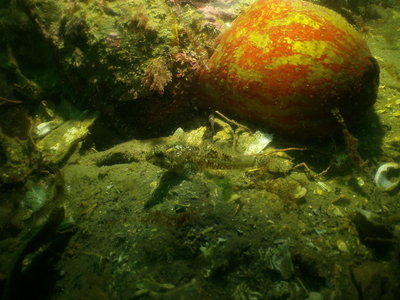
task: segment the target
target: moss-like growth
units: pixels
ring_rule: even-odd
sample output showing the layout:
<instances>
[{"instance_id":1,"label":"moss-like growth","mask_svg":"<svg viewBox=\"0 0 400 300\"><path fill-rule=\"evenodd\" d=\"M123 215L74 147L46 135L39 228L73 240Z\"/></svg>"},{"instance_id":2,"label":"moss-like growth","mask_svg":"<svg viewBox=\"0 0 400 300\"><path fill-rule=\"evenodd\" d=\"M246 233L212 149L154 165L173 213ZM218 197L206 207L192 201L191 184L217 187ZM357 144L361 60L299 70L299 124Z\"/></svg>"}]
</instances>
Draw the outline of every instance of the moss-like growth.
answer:
<instances>
[{"instance_id":1,"label":"moss-like growth","mask_svg":"<svg viewBox=\"0 0 400 300\"><path fill-rule=\"evenodd\" d=\"M144 71L143 81L143 85L147 87L152 91L156 91L161 94L164 94L164 89L168 83L172 80L172 76L171 72L168 68L165 60L162 56L151 60L149 64Z\"/></svg>"},{"instance_id":2,"label":"moss-like growth","mask_svg":"<svg viewBox=\"0 0 400 300\"><path fill-rule=\"evenodd\" d=\"M25 6L31 18L35 19L41 32L55 47L59 56L61 65L83 99L87 99L94 104L106 100L113 102L124 102L146 97L152 94L163 94L165 89L171 90L172 85L168 86L173 80L177 53L188 53L201 50L210 38L204 35L199 35L203 25L201 15L190 5L183 6L177 3L160 0L144 1L70 1L66 2L54 0L39 1L35 0L24 0Z\"/></svg>"}]
</instances>

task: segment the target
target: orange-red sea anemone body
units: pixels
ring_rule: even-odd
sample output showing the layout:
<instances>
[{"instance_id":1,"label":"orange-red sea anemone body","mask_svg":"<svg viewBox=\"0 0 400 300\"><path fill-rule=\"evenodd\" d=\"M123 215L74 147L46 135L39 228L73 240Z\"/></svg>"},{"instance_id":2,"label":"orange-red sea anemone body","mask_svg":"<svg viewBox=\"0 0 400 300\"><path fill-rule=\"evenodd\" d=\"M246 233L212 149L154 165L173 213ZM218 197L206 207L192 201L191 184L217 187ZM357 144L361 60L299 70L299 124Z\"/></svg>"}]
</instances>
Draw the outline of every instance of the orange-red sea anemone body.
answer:
<instances>
[{"instance_id":1,"label":"orange-red sea anemone body","mask_svg":"<svg viewBox=\"0 0 400 300\"><path fill-rule=\"evenodd\" d=\"M334 107L339 110L348 125L358 122L375 102L379 80L379 67L360 33L338 14L329 9L302 0L258 0L233 22L231 27L220 36L217 46L206 67L202 68L199 73L199 82L206 95L202 101L215 108L230 112L248 120L268 125L284 135L305 139L330 135L340 128L331 111Z\"/></svg>"}]
</instances>

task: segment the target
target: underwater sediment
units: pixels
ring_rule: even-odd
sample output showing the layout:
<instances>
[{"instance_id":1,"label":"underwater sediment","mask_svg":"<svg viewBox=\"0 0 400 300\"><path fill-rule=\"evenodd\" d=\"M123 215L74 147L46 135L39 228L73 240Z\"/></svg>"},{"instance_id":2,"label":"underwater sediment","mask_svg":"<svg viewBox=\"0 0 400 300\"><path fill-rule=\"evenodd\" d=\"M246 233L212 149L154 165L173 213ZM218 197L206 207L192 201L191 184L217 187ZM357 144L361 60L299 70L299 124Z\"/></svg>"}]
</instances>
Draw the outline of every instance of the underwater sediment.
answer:
<instances>
[{"instance_id":1,"label":"underwater sediment","mask_svg":"<svg viewBox=\"0 0 400 300\"><path fill-rule=\"evenodd\" d=\"M399 26L400 8L388 0L315 0L339 11L361 31L381 69L379 92L374 108L363 118L360 111L369 108L372 102L351 102L362 124L348 128L344 106L334 107L334 116L341 129L358 138L359 144L349 139L353 152L346 151L340 136L326 138L323 144L299 143L267 128L236 118L226 102L219 111L199 111L199 90L192 85L196 73L213 53L213 41L252 0L67 0L4 0L0 5L0 299L143 299L324 300L397 299L399 294L400 210L399 194L400 130L400 93ZM299 75L295 92L301 94L308 80L317 88L325 89L329 84L319 86L308 77L302 81L308 64L318 69L315 76L332 75L333 64L320 62L328 52L327 61L343 54L338 45L322 39L314 30L319 23L303 12L282 17L276 11L268 16L283 24L287 45L276 36L276 61L289 60L298 64L298 74L283 63L277 94L285 93L284 84ZM367 68L369 51L360 39L360 52L365 54L364 61L354 49L354 60L347 65L352 72L356 63ZM311 127L324 118L319 114L307 116ZM194 113L162 114L184 106ZM301 48L298 54L286 55L284 45ZM162 133L151 126L153 117L158 120ZM304 34L315 34L319 40L305 40ZM242 58L250 57L256 52L246 51ZM282 120L278 122L293 124L295 119ZM264 66L255 61L253 71ZM304 3L288 0L278 4ZM285 24L297 19L297 26ZM146 130L147 135L138 134L138 130ZM312 107L311 99L304 107Z\"/></svg>"}]
</instances>

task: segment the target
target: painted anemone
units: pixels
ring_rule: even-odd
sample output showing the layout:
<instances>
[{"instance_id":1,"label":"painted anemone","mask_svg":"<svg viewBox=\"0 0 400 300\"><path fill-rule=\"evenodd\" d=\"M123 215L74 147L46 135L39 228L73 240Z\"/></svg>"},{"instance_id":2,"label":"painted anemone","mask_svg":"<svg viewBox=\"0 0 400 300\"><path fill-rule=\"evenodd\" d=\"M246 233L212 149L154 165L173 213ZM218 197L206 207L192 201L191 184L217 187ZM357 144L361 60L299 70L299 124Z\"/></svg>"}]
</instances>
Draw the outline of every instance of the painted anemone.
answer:
<instances>
[{"instance_id":1,"label":"painted anemone","mask_svg":"<svg viewBox=\"0 0 400 300\"><path fill-rule=\"evenodd\" d=\"M376 100L379 81L379 67L360 33L338 14L330 9L308 2L299 0L284 1L280 0L258 0L233 22L231 27L218 38L218 43L206 66L199 71L199 82L202 88L202 101L211 107L235 114L250 121L268 125L281 134L302 139L332 135L341 128L330 112L334 109L339 110L348 126L357 123Z\"/></svg>"}]
</instances>

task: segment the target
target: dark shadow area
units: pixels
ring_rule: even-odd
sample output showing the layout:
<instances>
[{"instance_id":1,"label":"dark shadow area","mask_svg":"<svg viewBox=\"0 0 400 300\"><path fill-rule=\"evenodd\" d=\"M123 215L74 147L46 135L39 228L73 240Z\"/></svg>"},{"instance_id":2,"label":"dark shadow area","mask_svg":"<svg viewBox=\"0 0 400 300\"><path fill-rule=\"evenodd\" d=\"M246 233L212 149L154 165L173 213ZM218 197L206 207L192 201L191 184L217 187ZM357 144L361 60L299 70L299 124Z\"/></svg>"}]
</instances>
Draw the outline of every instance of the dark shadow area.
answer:
<instances>
[{"instance_id":1,"label":"dark shadow area","mask_svg":"<svg viewBox=\"0 0 400 300\"><path fill-rule=\"evenodd\" d=\"M377 259L384 260L390 260L390 253L394 248L394 237L391 231L385 226L371 221L367 219L363 214L357 213L353 221L355 223L361 242L367 246L368 248L372 249Z\"/></svg>"},{"instance_id":2,"label":"dark shadow area","mask_svg":"<svg viewBox=\"0 0 400 300\"><path fill-rule=\"evenodd\" d=\"M383 138L386 134L389 129L383 126L380 120L378 115L374 110L370 109L367 113L365 117L352 131L359 140L359 151L362 157L366 160L371 160L382 155L382 144Z\"/></svg>"},{"instance_id":3,"label":"dark shadow area","mask_svg":"<svg viewBox=\"0 0 400 300\"><path fill-rule=\"evenodd\" d=\"M2 300L35 299L50 299L54 283L58 280L59 276L55 267L70 239L77 230L72 224L66 223L62 224L65 214L65 209L61 207L53 209L44 225L32 232L28 232L11 259L7 276L1 284L0 296Z\"/></svg>"},{"instance_id":4,"label":"dark shadow area","mask_svg":"<svg viewBox=\"0 0 400 300\"><path fill-rule=\"evenodd\" d=\"M185 99L178 99L166 96L164 97L157 97L139 100L127 103L117 105L115 109L115 114L120 120L120 130L123 135L144 139L170 135L179 127L186 129L192 129L196 128L200 125L198 119L204 121L204 112L199 111L194 108L195 106L189 98Z\"/></svg>"},{"instance_id":5,"label":"dark shadow area","mask_svg":"<svg viewBox=\"0 0 400 300\"><path fill-rule=\"evenodd\" d=\"M36 255L27 269L22 273L19 286L18 288L20 292L20 299L52 299L53 295L53 288L55 284L61 277L60 271L56 267L57 263L60 258L70 239L75 232L73 230L59 235L52 241L50 243L46 250Z\"/></svg>"},{"instance_id":6,"label":"dark shadow area","mask_svg":"<svg viewBox=\"0 0 400 300\"><path fill-rule=\"evenodd\" d=\"M2 300L37 299L51 299L54 285L59 280L61 275L59 270L57 270L56 265L69 241L75 232L75 230L69 230L65 232L57 234L49 243L50 244L44 246L45 249L36 254L33 254L33 258L28 266L18 274L15 273L10 275L15 277L3 282L1 288Z\"/></svg>"},{"instance_id":7,"label":"dark shadow area","mask_svg":"<svg viewBox=\"0 0 400 300\"><path fill-rule=\"evenodd\" d=\"M304 151L292 151L291 154L295 158L297 162L304 162L313 170L320 173L330 166L335 170L335 173L344 175L356 167L355 163L345 156L349 154L345 142L343 134L340 132L334 136L318 139L314 139L311 141L294 143L290 140L277 136L274 138L274 143L277 148L295 147L304 148ZM382 144L383 138L389 129L382 126L379 117L375 111L371 109L367 113L364 119L359 123L349 128L351 134L358 139L358 151L361 157L365 161L374 161L382 155Z\"/></svg>"}]
</instances>

